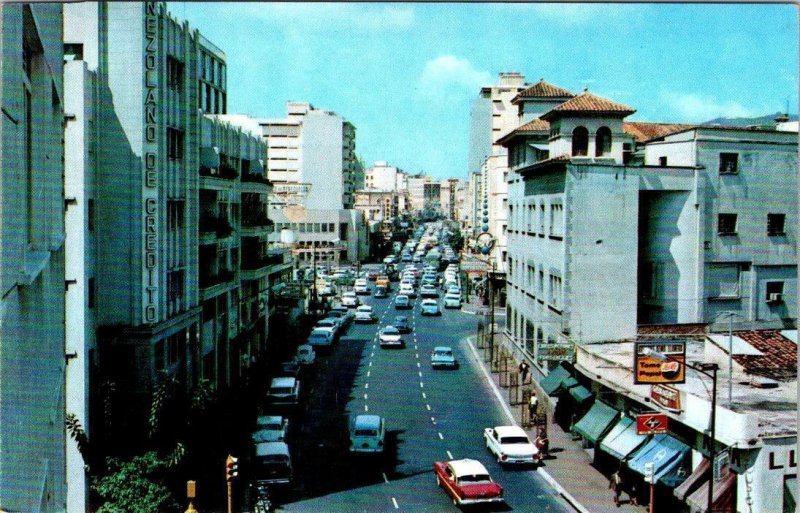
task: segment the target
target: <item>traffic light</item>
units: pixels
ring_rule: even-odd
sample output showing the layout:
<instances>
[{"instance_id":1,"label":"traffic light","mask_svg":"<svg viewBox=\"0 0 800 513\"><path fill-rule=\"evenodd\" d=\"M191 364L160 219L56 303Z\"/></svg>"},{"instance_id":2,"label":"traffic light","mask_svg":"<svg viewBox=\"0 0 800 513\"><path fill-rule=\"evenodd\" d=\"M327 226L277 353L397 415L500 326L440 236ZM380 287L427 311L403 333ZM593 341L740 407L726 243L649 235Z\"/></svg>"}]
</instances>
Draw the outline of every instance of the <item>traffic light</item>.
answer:
<instances>
[{"instance_id":1,"label":"traffic light","mask_svg":"<svg viewBox=\"0 0 800 513\"><path fill-rule=\"evenodd\" d=\"M238 477L238 458L228 455L226 462L226 480L230 481L237 477Z\"/></svg>"}]
</instances>

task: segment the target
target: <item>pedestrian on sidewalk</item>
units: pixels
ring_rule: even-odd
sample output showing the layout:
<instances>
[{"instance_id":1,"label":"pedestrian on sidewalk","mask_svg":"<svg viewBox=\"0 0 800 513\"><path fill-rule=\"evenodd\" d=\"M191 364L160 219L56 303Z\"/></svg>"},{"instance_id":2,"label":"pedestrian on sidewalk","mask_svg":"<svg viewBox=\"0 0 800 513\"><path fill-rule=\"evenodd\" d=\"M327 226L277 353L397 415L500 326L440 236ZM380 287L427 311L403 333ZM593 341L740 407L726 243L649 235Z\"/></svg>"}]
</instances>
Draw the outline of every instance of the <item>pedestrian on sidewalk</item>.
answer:
<instances>
[{"instance_id":1,"label":"pedestrian on sidewalk","mask_svg":"<svg viewBox=\"0 0 800 513\"><path fill-rule=\"evenodd\" d=\"M532 424L535 424L536 418L538 414L538 398L535 392L535 390L531 390L531 393L528 406L529 410L529 417Z\"/></svg>"},{"instance_id":2,"label":"pedestrian on sidewalk","mask_svg":"<svg viewBox=\"0 0 800 513\"><path fill-rule=\"evenodd\" d=\"M530 367L528 363L524 360L522 360L522 361L519 365L519 371L521 378L521 384L525 384L526 383L529 372Z\"/></svg>"},{"instance_id":3,"label":"pedestrian on sidewalk","mask_svg":"<svg viewBox=\"0 0 800 513\"><path fill-rule=\"evenodd\" d=\"M620 508L620 497L623 490L623 480L620 467L616 472L612 474L610 478L609 487L614 493L614 497L613 499L616 506Z\"/></svg>"},{"instance_id":4,"label":"pedestrian on sidewalk","mask_svg":"<svg viewBox=\"0 0 800 513\"><path fill-rule=\"evenodd\" d=\"M545 428L541 428L538 435L535 440L535 445L539 451L539 459L540 461L545 458L549 455L549 439L546 432Z\"/></svg>"}]
</instances>

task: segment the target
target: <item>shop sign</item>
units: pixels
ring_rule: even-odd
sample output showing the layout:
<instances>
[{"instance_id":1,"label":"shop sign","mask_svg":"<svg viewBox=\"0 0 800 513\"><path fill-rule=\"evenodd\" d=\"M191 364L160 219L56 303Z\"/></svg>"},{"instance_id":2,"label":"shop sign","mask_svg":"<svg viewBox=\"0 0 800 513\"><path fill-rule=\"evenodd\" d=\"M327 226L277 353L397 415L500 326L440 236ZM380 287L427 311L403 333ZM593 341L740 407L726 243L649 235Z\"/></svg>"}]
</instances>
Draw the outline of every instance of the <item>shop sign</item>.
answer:
<instances>
[{"instance_id":1,"label":"shop sign","mask_svg":"<svg viewBox=\"0 0 800 513\"><path fill-rule=\"evenodd\" d=\"M573 343L568 343L566 344L539 344L537 355L539 360L544 361L563 361L574 362L575 349Z\"/></svg>"},{"instance_id":2,"label":"shop sign","mask_svg":"<svg viewBox=\"0 0 800 513\"><path fill-rule=\"evenodd\" d=\"M667 432L668 419L666 414L656 413L649 413L647 414L640 414L636 416L637 430L637 435L644 435L661 434Z\"/></svg>"},{"instance_id":3,"label":"shop sign","mask_svg":"<svg viewBox=\"0 0 800 513\"><path fill-rule=\"evenodd\" d=\"M676 384L685 382L685 350L686 346L684 341L672 341L668 342L636 342L634 354L634 384ZM664 355L667 359L663 360L650 354L648 350Z\"/></svg>"},{"instance_id":4,"label":"shop sign","mask_svg":"<svg viewBox=\"0 0 800 513\"><path fill-rule=\"evenodd\" d=\"M660 384L654 384L651 389L650 397L653 402L666 409L675 412L681 412L681 399L679 390L671 386Z\"/></svg>"}]
</instances>

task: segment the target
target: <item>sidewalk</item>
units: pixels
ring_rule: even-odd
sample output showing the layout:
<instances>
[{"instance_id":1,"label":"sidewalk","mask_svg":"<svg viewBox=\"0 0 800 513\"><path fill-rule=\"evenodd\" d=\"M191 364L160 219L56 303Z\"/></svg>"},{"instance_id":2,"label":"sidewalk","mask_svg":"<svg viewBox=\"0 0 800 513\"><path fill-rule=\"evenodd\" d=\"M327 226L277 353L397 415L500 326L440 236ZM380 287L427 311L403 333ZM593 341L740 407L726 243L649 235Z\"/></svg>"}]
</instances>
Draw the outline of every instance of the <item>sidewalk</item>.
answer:
<instances>
[{"instance_id":1,"label":"sidewalk","mask_svg":"<svg viewBox=\"0 0 800 513\"><path fill-rule=\"evenodd\" d=\"M644 506L632 506L626 493L621 494L622 503L620 507L614 506L613 493L608 487L609 481L603 474L591 465L592 461L590 456L582 447L580 440L574 440L570 433L565 433L558 424L552 422L552 407L548 400L548 421L547 430L550 442L550 455L536 470L580 513L602 513L625 512L647 513L648 508ZM491 380L497 397L501 400L507 415L513 418L515 424L521 425L521 405L509 406L508 390L500 387L500 373L490 373L488 364L484 362L483 349L477 349L475 336L471 336L467 339L471 350L481 365L486 377ZM532 441L536 437L535 427L527 430Z\"/></svg>"}]
</instances>

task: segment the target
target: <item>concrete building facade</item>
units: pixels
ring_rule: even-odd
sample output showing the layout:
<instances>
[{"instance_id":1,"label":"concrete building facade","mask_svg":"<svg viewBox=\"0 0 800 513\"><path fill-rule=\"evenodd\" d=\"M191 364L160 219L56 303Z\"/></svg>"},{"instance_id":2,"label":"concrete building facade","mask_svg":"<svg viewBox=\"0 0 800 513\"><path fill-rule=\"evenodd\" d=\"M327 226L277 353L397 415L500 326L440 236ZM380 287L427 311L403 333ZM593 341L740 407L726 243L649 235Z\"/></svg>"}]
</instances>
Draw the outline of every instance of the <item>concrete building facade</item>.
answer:
<instances>
[{"instance_id":1,"label":"concrete building facade","mask_svg":"<svg viewBox=\"0 0 800 513\"><path fill-rule=\"evenodd\" d=\"M65 283L64 212L65 208L63 127L64 115L62 8L60 4L7 3L0 6L0 103L3 113L0 129L0 287L0 440L0 505L10 511L57 512L66 510L67 493L65 467L65 368L72 358L65 351Z\"/></svg>"}]
</instances>

